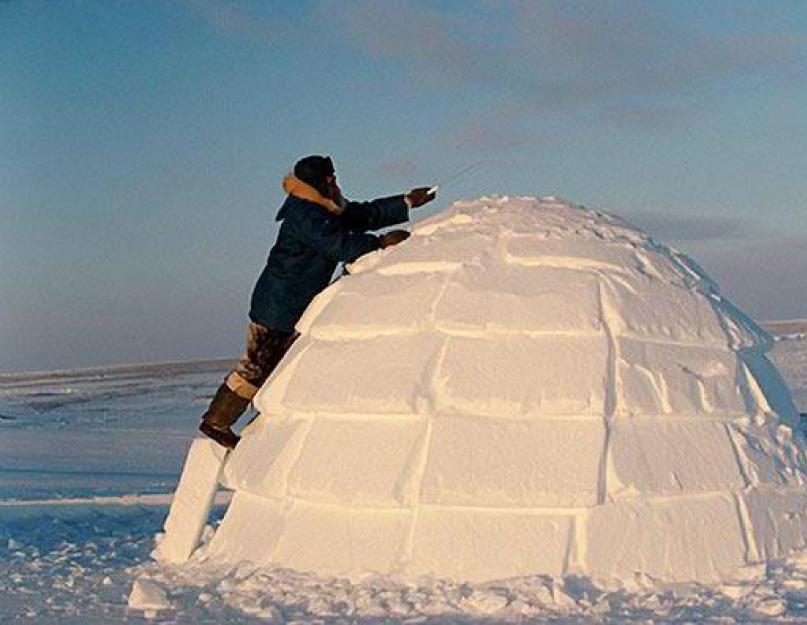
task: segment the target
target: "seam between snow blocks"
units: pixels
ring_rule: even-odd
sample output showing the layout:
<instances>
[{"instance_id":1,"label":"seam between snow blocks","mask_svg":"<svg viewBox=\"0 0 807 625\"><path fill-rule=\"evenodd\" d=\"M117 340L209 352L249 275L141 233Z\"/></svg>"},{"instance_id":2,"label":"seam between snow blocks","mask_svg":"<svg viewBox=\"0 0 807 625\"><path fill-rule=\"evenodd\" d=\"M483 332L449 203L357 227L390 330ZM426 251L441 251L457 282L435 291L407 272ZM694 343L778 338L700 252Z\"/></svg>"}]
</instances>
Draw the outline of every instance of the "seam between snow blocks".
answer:
<instances>
[{"instance_id":1,"label":"seam between snow blocks","mask_svg":"<svg viewBox=\"0 0 807 625\"><path fill-rule=\"evenodd\" d=\"M283 477L283 487L282 492L284 496L291 499L292 497L289 490L289 480L300 461L307 441L317 417L313 416L312 418L303 420L305 422L303 426L305 429L300 438L299 445L295 451L296 453L294 460L288 463L288 468Z\"/></svg>"},{"instance_id":2,"label":"seam between snow blocks","mask_svg":"<svg viewBox=\"0 0 807 625\"><path fill-rule=\"evenodd\" d=\"M576 518L582 522L595 506L577 506L517 507L492 505L450 504L421 503L416 506L371 505L366 503L340 503L333 501L306 497L304 493L281 495L265 495L246 490L239 490L236 494L241 493L281 504L286 501L305 505L345 511L402 514L413 512L417 508L425 510L441 512L499 516L503 515ZM647 495L636 497L617 498L613 504L646 504L652 506L666 507L688 502L704 501L716 498L734 497L735 493L726 489L681 494ZM581 523L580 530L584 529Z\"/></svg>"},{"instance_id":3,"label":"seam between snow blocks","mask_svg":"<svg viewBox=\"0 0 807 625\"><path fill-rule=\"evenodd\" d=\"M439 386L436 377L446 356L450 336L443 336L442 344L436 356L424 372L420 387L425 391L425 401L421 404L425 414L426 421L420 453L413 465L412 478L410 482L402 491L402 500L404 504L412 506L414 510L409 534L403 550L402 560L410 561L414 550L414 535L418 520L420 502L425 471L428 460L433 428L433 417L435 410L435 397ZM429 326L435 327L435 316L438 305L445 295L455 274L460 270L461 265L449 272L439 292L432 303L429 315Z\"/></svg>"},{"instance_id":4,"label":"seam between snow blocks","mask_svg":"<svg viewBox=\"0 0 807 625\"><path fill-rule=\"evenodd\" d=\"M401 566L404 570L413 557L415 544L415 534L419 520L423 483L430 450L433 428L433 416L435 408L434 396L437 391L437 386L436 376L446 355L450 338L446 337L438 354L428 372L429 386L431 392L428 396L428 400L425 406L426 412L426 423L421 452L413 471L414 477L404 498L406 502L413 506L413 512L409 531L399 559Z\"/></svg>"},{"instance_id":5,"label":"seam between snow blocks","mask_svg":"<svg viewBox=\"0 0 807 625\"><path fill-rule=\"evenodd\" d=\"M432 328L436 328L436 314L437 308L444 297L456 273L463 267L461 265L448 272L439 292L432 303L429 313L429 324Z\"/></svg>"},{"instance_id":6,"label":"seam between snow blocks","mask_svg":"<svg viewBox=\"0 0 807 625\"><path fill-rule=\"evenodd\" d=\"M753 527L747 507L742 493L733 493L735 504L737 511L739 524L742 529L745 549L745 559L747 564L758 562L763 559L756 542L753 531Z\"/></svg>"},{"instance_id":7,"label":"seam between snow blocks","mask_svg":"<svg viewBox=\"0 0 807 625\"><path fill-rule=\"evenodd\" d=\"M737 509L738 519L742 532L745 545L747 563L759 561L761 557L754 535L753 528L748 510L742 492L734 493L735 505ZM724 429L732 448L737 466L745 484L745 493L754 486L748 467L744 461L744 455L736 437L740 435L734 431L730 425L726 424Z\"/></svg>"},{"instance_id":8,"label":"seam between snow blocks","mask_svg":"<svg viewBox=\"0 0 807 625\"><path fill-rule=\"evenodd\" d=\"M598 505L604 504L607 496L607 470L611 433L611 425L616 411L617 379L616 363L618 354L618 349L612 326L609 320L609 315L603 291L603 277L599 276L597 280L597 289L600 314L607 343L607 353L604 412L603 416L604 436L602 451L600 459L597 489L597 501Z\"/></svg>"},{"instance_id":9,"label":"seam between snow blocks","mask_svg":"<svg viewBox=\"0 0 807 625\"><path fill-rule=\"evenodd\" d=\"M740 435L728 424L724 423L723 428L727 437L729 440L739 472L744 482L745 487L748 488L754 486L755 484L752 480L749 468L746 464L747 460L741 449L738 440L735 438Z\"/></svg>"},{"instance_id":10,"label":"seam between snow blocks","mask_svg":"<svg viewBox=\"0 0 807 625\"><path fill-rule=\"evenodd\" d=\"M562 562L561 577L566 577L573 569L577 563L578 544L578 530L579 520L577 516L573 515L569 519L566 537L566 544Z\"/></svg>"}]
</instances>

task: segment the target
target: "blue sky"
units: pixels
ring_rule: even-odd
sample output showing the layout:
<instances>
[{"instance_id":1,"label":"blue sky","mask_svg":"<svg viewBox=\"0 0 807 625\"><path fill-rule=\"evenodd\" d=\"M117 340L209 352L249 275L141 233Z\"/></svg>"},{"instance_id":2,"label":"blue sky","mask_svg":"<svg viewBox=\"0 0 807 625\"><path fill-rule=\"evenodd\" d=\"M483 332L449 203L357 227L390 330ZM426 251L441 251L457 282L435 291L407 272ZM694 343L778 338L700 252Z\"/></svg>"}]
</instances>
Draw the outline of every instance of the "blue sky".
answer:
<instances>
[{"instance_id":1,"label":"blue sky","mask_svg":"<svg viewBox=\"0 0 807 625\"><path fill-rule=\"evenodd\" d=\"M347 196L362 200L427 184L469 164L483 162L474 173L445 188L433 211L456 199L490 193L557 195L624 215L698 259L736 303L758 318L807 317L807 3L798 0L509 2L505 0L229 2L222 0L0 2L0 370L46 369L97 364L238 355L249 295L273 239L273 217L283 197L279 180L297 158L310 153L332 153Z\"/></svg>"}]
</instances>

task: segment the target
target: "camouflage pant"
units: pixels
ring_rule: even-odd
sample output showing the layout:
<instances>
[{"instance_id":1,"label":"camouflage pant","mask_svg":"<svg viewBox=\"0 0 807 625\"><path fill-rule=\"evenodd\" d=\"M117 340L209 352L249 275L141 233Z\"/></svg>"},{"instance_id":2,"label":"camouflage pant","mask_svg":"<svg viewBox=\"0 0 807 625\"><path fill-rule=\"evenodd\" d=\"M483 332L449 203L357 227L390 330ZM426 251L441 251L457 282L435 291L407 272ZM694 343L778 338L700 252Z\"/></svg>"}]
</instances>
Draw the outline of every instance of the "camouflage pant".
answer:
<instances>
[{"instance_id":1,"label":"camouflage pant","mask_svg":"<svg viewBox=\"0 0 807 625\"><path fill-rule=\"evenodd\" d=\"M227 377L225 383L231 390L244 399L252 399L259 389L274 370L297 337L297 333L282 332L254 323L249 323L246 332L246 351L241 357L236 367Z\"/></svg>"}]
</instances>

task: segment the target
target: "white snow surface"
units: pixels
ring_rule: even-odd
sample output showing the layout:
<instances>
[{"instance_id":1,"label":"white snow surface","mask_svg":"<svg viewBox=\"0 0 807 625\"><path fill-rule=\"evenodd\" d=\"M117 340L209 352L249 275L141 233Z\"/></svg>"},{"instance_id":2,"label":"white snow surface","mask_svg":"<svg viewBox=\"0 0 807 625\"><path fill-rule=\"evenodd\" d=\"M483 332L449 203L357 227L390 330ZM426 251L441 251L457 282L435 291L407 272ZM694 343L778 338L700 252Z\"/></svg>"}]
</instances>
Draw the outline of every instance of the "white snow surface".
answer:
<instances>
[{"instance_id":1,"label":"white snow surface","mask_svg":"<svg viewBox=\"0 0 807 625\"><path fill-rule=\"evenodd\" d=\"M196 558L217 565L279 567L357 581L380 575L405 582L425 577L479 583L527 576L580 577L603 587L638 588L661 583L726 583L760 578L766 566L804 548L807 537L806 461L803 440L793 428L799 418L787 387L764 353L774 344L770 336L723 297L697 264L615 217L555 199L488 197L459 203L415 227L411 238L397 247L363 257L313 302L298 326L301 336L254 401L261 415L248 429L224 468L224 483L236 492L220 527Z\"/></svg>"}]
</instances>

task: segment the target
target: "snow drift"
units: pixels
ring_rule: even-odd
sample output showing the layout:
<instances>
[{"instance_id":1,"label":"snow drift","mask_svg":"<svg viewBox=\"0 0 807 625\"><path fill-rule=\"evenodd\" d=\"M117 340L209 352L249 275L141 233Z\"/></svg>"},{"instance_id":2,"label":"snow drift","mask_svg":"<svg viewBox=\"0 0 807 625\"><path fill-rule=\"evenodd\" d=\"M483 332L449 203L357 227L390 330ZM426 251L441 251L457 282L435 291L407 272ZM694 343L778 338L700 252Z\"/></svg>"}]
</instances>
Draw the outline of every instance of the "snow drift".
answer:
<instances>
[{"instance_id":1,"label":"snow drift","mask_svg":"<svg viewBox=\"0 0 807 625\"><path fill-rule=\"evenodd\" d=\"M696 264L615 217L552 199L496 197L460 202L414 228L412 237L400 246L364 257L314 301L299 325L301 337L255 399L260 414L224 467L223 482L236 491L229 509L205 554L219 562L249 561L354 578L373 572L410 578L421 575L478 581L534 574L583 575L610 585L646 580L710 582L754 576L759 565L804 547L807 528L804 446L792 427L798 416L783 381L765 356L770 336L719 295L715 285Z\"/></svg>"}]
</instances>

